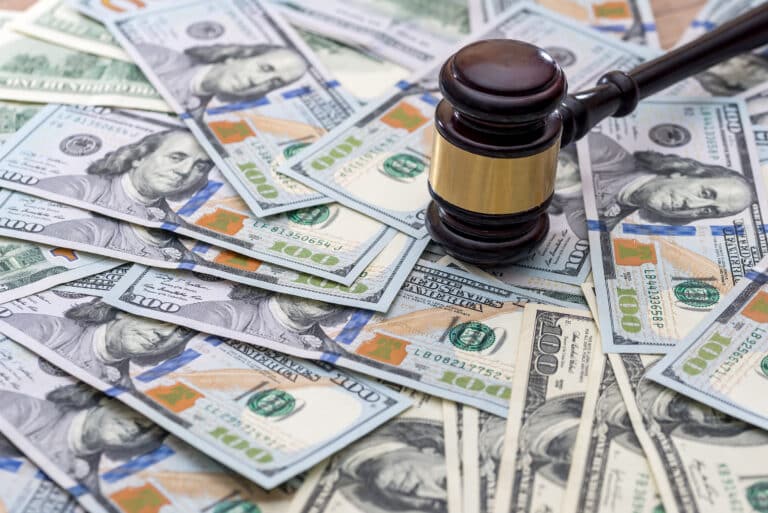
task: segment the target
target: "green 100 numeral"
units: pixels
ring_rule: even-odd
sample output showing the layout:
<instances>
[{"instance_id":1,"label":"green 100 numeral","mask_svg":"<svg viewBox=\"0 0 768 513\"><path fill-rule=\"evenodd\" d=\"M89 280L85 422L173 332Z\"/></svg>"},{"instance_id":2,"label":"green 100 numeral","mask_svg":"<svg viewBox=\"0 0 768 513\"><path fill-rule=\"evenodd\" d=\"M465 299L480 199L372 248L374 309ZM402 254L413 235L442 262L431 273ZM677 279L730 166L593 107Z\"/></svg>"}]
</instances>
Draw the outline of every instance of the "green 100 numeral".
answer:
<instances>
[{"instance_id":1,"label":"green 100 numeral","mask_svg":"<svg viewBox=\"0 0 768 513\"><path fill-rule=\"evenodd\" d=\"M640 319L637 315L640 310L637 298L636 291L633 289L617 288L619 309L621 313L621 326L627 333L637 333L641 331L642 327Z\"/></svg>"},{"instance_id":2,"label":"green 100 numeral","mask_svg":"<svg viewBox=\"0 0 768 513\"><path fill-rule=\"evenodd\" d=\"M298 246L289 244L283 241L277 241L268 249L299 259L304 260L308 259L315 263L322 265L331 266L335 265L339 262L339 258L335 256L323 253L314 253L308 249Z\"/></svg>"},{"instance_id":3,"label":"green 100 numeral","mask_svg":"<svg viewBox=\"0 0 768 513\"><path fill-rule=\"evenodd\" d=\"M238 166L243 173L248 182L255 186L256 191L263 197L269 199L273 199L278 196L278 192L275 187L267 183L267 179L263 172L258 169L254 163L247 163L245 164L238 164Z\"/></svg>"},{"instance_id":4,"label":"green 100 numeral","mask_svg":"<svg viewBox=\"0 0 768 513\"><path fill-rule=\"evenodd\" d=\"M700 346L695 356L688 359L681 369L687 374L693 376L697 375L704 371L710 361L714 360L722 353L723 349L731 343L731 339L723 336L716 332L709 338L707 342Z\"/></svg>"}]
</instances>

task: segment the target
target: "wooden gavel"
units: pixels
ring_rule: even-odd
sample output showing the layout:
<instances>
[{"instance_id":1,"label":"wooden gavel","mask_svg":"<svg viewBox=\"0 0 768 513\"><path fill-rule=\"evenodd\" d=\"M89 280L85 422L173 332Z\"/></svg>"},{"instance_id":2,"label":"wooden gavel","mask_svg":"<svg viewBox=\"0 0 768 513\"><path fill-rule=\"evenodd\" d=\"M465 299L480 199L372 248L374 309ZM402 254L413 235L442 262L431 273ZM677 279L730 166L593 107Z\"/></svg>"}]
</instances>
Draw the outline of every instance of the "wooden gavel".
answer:
<instances>
[{"instance_id":1,"label":"wooden gavel","mask_svg":"<svg viewBox=\"0 0 768 513\"><path fill-rule=\"evenodd\" d=\"M436 132L429 178L429 189L433 200L427 209L427 226L433 239L444 247L446 252L464 261L481 265L504 265L523 257L545 237L549 230L548 207L553 197L559 149L583 137L604 118L625 116L634 111L639 101L656 93L719 62L768 43L768 3L751 10L688 44L626 72L612 71L604 75L594 88L567 96L567 82L563 70L549 54L536 46L513 40L485 40L468 45L450 57L441 68L439 79L443 98L437 107L435 117Z\"/></svg>"}]
</instances>

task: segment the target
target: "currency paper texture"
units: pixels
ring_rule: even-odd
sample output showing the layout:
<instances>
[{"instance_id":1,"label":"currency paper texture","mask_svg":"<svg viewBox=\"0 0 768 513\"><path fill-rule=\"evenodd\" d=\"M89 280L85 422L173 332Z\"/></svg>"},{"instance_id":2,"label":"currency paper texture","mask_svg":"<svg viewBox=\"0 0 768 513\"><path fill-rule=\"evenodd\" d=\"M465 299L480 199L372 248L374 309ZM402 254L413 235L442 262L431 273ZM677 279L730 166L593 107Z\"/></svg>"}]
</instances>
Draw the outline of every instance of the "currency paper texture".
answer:
<instances>
[{"instance_id":1,"label":"currency paper texture","mask_svg":"<svg viewBox=\"0 0 768 513\"><path fill-rule=\"evenodd\" d=\"M414 400L414 406L364 439L354 444L330 458L326 465L321 465L308 475L298 493L288 513L390 513L394 511L423 512L448 512L447 467L447 449L441 400L416 392L403 390Z\"/></svg>"},{"instance_id":2,"label":"currency paper texture","mask_svg":"<svg viewBox=\"0 0 768 513\"><path fill-rule=\"evenodd\" d=\"M107 24L111 31L172 107L188 125L203 146L254 213L260 217L326 202L328 198L276 172L274 168L344 120L353 112L356 102L323 67L303 41L266 3L253 0L187 0L160 4L154 7L125 13Z\"/></svg>"},{"instance_id":3,"label":"currency paper texture","mask_svg":"<svg viewBox=\"0 0 768 513\"><path fill-rule=\"evenodd\" d=\"M31 37L40 39L79 51L98 55L112 59L117 59L132 62L128 56L104 26L71 8L65 0L39 0L33 6L17 17L13 21L8 27L12 30L23 33Z\"/></svg>"},{"instance_id":4,"label":"currency paper texture","mask_svg":"<svg viewBox=\"0 0 768 513\"><path fill-rule=\"evenodd\" d=\"M194 276L152 275L133 270L106 296L105 301L120 309L139 315L190 327L206 333L237 340L304 358L322 360L440 397L506 416L514 357L516 353L523 305L530 301L550 302L545 298L486 281L464 272L421 261L410 273L387 313L381 314L283 296L230 283L206 281Z\"/></svg>"},{"instance_id":5,"label":"currency paper texture","mask_svg":"<svg viewBox=\"0 0 768 513\"><path fill-rule=\"evenodd\" d=\"M397 234L388 247L374 259L358 280L348 287L331 281L259 261L194 240L180 237L168 231L146 228L21 193L0 189L0 235L54 246L58 246L165 269L181 269L272 290L359 307L385 311L428 240L417 241L402 234Z\"/></svg>"},{"instance_id":6,"label":"currency paper texture","mask_svg":"<svg viewBox=\"0 0 768 513\"><path fill-rule=\"evenodd\" d=\"M297 25L366 49L412 70L419 70L433 64L433 60L446 55L452 46L470 31L469 5L480 0L443 0L439 2L423 2L408 0L275 0L288 20Z\"/></svg>"},{"instance_id":7,"label":"currency paper texture","mask_svg":"<svg viewBox=\"0 0 768 513\"><path fill-rule=\"evenodd\" d=\"M689 399L648 379L647 371L659 357L633 354L610 354L609 358L636 434L644 450L661 495L666 513L720 513L724 511L762 511L767 505L768 481L762 461L764 455L768 456L768 435L765 431L752 427L707 406Z\"/></svg>"},{"instance_id":8,"label":"currency paper texture","mask_svg":"<svg viewBox=\"0 0 768 513\"><path fill-rule=\"evenodd\" d=\"M415 237L426 236L424 209L430 200L427 184L433 133L434 109L438 102L437 68L432 68L409 83L402 83L387 96L368 105L364 110L301 154L289 161L282 171L349 207L359 211ZM574 89L595 82L603 72L613 69L630 69L653 55L646 49L621 43L528 3L505 13L493 27L487 27L476 38L512 38L524 40L548 49L564 68ZM579 284L590 270L585 224L570 213L581 200L575 148L561 152L557 185L559 194L550 211L552 227L546 240L520 262L518 269L550 279ZM569 42L567 49L562 44L563 39Z\"/></svg>"},{"instance_id":9,"label":"currency paper texture","mask_svg":"<svg viewBox=\"0 0 768 513\"><path fill-rule=\"evenodd\" d=\"M338 81L358 99L366 102L377 98L381 95L388 92L394 85L410 76L411 72L403 67L374 55L368 50L346 44L314 32L296 28L296 31Z\"/></svg>"},{"instance_id":10,"label":"currency paper texture","mask_svg":"<svg viewBox=\"0 0 768 513\"><path fill-rule=\"evenodd\" d=\"M602 337L606 352L663 353L678 344L696 324L705 318L740 278L768 252L764 228L765 192L748 116L743 102L726 99L671 99L645 100L631 116L602 123L578 145Z\"/></svg>"},{"instance_id":11,"label":"currency paper texture","mask_svg":"<svg viewBox=\"0 0 768 513\"><path fill-rule=\"evenodd\" d=\"M639 441L635 434L612 368L601 348L597 347L599 355L594 358L589 373L581 421L573 448L572 461L561 511L565 513L612 513L616 512L659 513L663 508L649 465Z\"/></svg>"},{"instance_id":12,"label":"currency paper texture","mask_svg":"<svg viewBox=\"0 0 768 513\"><path fill-rule=\"evenodd\" d=\"M660 49L660 44L650 0L623 0L608 2L600 0L581 0L576 2L569 0L536 0L538 4L603 32L614 35L624 41ZM522 2L522 0L479 0L475 5L475 16L487 22L494 19L508 9Z\"/></svg>"},{"instance_id":13,"label":"currency paper texture","mask_svg":"<svg viewBox=\"0 0 768 513\"><path fill-rule=\"evenodd\" d=\"M42 471L16 448L7 438L0 434L0 512L7 513L82 513L83 511L69 494L50 480Z\"/></svg>"},{"instance_id":14,"label":"currency paper texture","mask_svg":"<svg viewBox=\"0 0 768 513\"><path fill-rule=\"evenodd\" d=\"M586 311L557 308L533 304L526 307L517 354L504 443L493 502L495 513L561 511L574 444L583 406L591 360L598 354L599 337L595 323Z\"/></svg>"},{"instance_id":15,"label":"currency paper texture","mask_svg":"<svg viewBox=\"0 0 768 513\"><path fill-rule=\"evenodd\" d=\"M390 390L326 364L315 364L242 343L232 343L218 338L196 333L189 329L120 312L97 297L85 294L73 295L54 290L3 305L0 314L0 331L78 379L119 400L214 459L266 488L272 488L297 475L402 412L409 404Z\"/></svg>"},{"instance_id":16,"label":"currency paper texture","mask_svg":"<svg viewBox=\"0 0 768 513\"><path fill-rule=\"evenodd\" d=\"M0 186L20 191L147 227L168 230L250 257L349 285L356 279L396 234L395 230L338 204L319 205L267 218L255 217L194 138L181 124L169 117L130 111L50 105L40 112L0 149Z\"/></svg>"},{"instance_id":17,"label":"currency paper texture","mask_svg":"<svg viewBox=\"0 0 768 513\"><path fill-rule=\"evenodd\" d=\"M132 513L160 508L170 513L183 513L211 508L215 511L240 511L274 513L284 512L300 479L268 492L226 470L182 441L170 435L143 416L82 383L8 339L2 338L0 342L0 431L59 486L65 489L90 513Z\"/></svg>"},{"instance_id":18,"label":"currency paper texture","mask_svg":"<svg viewBox=\"0 0 768 513\"><path fill-rule=\"evenodd\" d=\"M54 102L76 104L103 105L131 108L168 111L168 106L138 68L133 64L84 53L3 29L0 33L0 99L27 102Z\"/></svg>"},{"instance_id":19,"label":"currency paper texture","mask_svg":"<svg viewBox=\"0 0 768 513\"><path fill-rule=\"evenodd\" d=\"M768 284L768 257L750 270L745 277L722 301L706 320L702 322L660 362L654 366L647 376L663 385L721 411L768 430L768 411L762 394L768 391Z\"/></svg>"}]
</instances>

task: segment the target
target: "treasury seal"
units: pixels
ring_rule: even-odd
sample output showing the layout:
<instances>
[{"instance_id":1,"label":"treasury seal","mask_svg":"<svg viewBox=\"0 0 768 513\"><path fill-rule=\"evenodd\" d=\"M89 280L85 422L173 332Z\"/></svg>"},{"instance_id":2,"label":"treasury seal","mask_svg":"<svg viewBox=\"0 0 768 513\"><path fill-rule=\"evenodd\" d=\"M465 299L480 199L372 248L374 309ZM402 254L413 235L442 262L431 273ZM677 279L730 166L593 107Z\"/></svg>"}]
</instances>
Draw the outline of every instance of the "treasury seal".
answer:
<instances>
[{"instance_id":1,"label":"treasury seal","mask_svg":"<svg viewBox=\"0 0 768 513\"><path fill-rule=\"evenodd\" d=\"M193 23L187 27L186 32L192 38L200 40L211 40L220 37L225 31L225 27L219 23L211 21L203 21L199 22Z\"/></svg>"},{"instance_id":2,"label":"treasury seal","mask_svg":"<svg viewBox=\"0 0 768 513\"><path fill-rule=\"evenodd\" d=\"M754 510L754 511L762 513L768 513L768 481L758 481L749 486L746 491L746 496L749 503Z\"/></svg>"},{"instance_id":3,"label":"treasury seal","mask_svg":"<svg viewBox=\"0 0 768 513\"><path fill-rule=\"evenodd\" d=\"M403 153L399 153L386 159L383 164L383 173L390 177L400 181L409 181L424 172L427 166L424 161L412 155Z\"/></svg>"},{"instance_id":4,"label":"treasury seal","mask_svg":"<svg viewBox=\"0 0 768 513\"><path fill-rule=\"evenodd\" d=\"M281 417L289 414L294 410L296 403L295 398L288 393L280 390L265 390L267 391L258 392L252 395L246 404L250 410L258 415L269 418L276 417Z\"/></svg>"},{"instance_id":5,"label":"treasury seal","mask_svg":"<svg viewBox=\"0 0 768 513\"><path fill-rule=\"evenodd\" d=\"M467 351L478 352L486 349L493 345L496 340L496 336L492 328L482 323L471 321L457 325L449 330L449 340L456 348Z\"/></svg>"},{"instance_id":6,"label":"treasury seal","mask_svg":"<svg viewBox=\"0 0 768 513\"><path fill-rule=\"evenodd\" d=\"M76 134L67 137L61 141L59 147L62 152L67 155L76 157L92 155L100 150L102 146L102 142L100 138L94 135L88 134Z\"/></svg>"},{"instance_id":7,"label":"treasury seal","mask_svg":"<svg viewBox=\"0 0 768 513\"><path fill-rule=\"evenodd\" d=\"M761 360L760 365L760 370L763 374L764 375L768 377L768 355Z\"/></svg>"},{"instance_id":8,"label":"treasury seal","mask_svg":"<svg viewBox=\"0 0 768 513\"><path fill-rule=\"evenodd\" d=\"M700 309L708 308L716 304L720 298L720 292L714 287L704 282L696 280L688 280L675 286L674 290L674 294L677 299L689 307Z\"/></svg>"},{"instance_id":9,"label":"treasury seal","mask_svg":"<svg viewBox=\"0 0 768 513\"><path fill-rule=\"evenodd\" d=\"M330 209L325 205L320 205L318 206L308 207L293 211L287 214L289 220L297 224L309 226L324 223L330 216Z\"/></svg>"}]
</instances>

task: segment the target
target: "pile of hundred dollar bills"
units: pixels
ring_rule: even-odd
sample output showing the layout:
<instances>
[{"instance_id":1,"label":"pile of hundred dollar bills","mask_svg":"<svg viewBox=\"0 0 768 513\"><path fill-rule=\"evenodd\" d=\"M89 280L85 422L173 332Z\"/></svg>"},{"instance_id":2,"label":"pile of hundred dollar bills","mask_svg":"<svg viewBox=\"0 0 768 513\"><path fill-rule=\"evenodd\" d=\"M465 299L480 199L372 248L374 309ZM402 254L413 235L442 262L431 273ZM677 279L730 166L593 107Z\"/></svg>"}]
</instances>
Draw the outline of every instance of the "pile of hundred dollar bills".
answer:
<instances>
[{"instance_id":1,"label":"pile of hundred dollar bills","mask_svg":"<svg viewBox=\"0 0 768 513\"><path fill-rule=\"evenodd\" d=\"M430 241L424 224L438 69L448 55L474 39L513 37L547 49L566 71L571 91L592 85L606 71L632 68L662 53L648 0L378 0L39 0L19 11L0 11L0 513L386 513L662 513L768 512L768 235L768 175L768 126L768 53L755 51L720 64L642 103L633 115L607 121L560 154L550 231L545 241L512 267L480 269L451 258ZM687 42L762 2L753 0L709 0L681 40Z\"/></svg>"}]
</instances>

